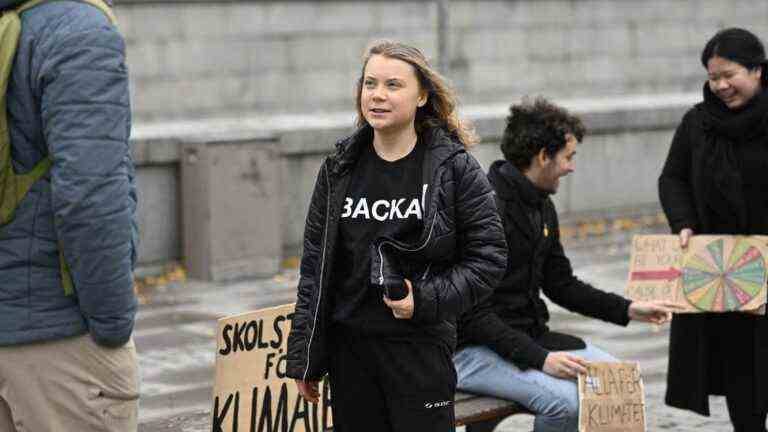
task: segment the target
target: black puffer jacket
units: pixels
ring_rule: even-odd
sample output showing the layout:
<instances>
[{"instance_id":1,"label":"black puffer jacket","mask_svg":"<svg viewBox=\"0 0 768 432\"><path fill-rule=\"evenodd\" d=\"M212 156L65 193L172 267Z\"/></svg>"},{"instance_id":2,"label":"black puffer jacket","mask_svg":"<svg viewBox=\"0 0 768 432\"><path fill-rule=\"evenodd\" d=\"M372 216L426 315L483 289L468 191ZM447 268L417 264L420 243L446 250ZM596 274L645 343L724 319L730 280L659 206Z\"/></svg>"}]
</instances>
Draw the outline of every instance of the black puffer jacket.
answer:
<instances>
[{"instance_id":1,"label":"black puffer jacket","mask_svg":"<svg viewBox=\"0 0 768 432\"><path fill-rule=\"evenodd\" d=\"M542 195L520 171L507 161L497 161L491 167L488 177L497 194L509 248L507 272L492 296L461 318L459 329L459 345L485 345L522 368L532 367L541 369L549 351L571 350L583 348L584 342L573 336L552 332L548 329L549 311L540 295L541 291L554 302L572 311L621 325L627 325L629 301L620 296L599 290L575 277L569 260L565 254L560 239L558 218L554 205L549 197Z\"/></svg>"},{"instance_id":2,"label":"black puffer jacket","mask_svg":"<svg viewBox=\"0 0 768 432\"><path fill-rule=\"evenodd\" d=\"M479 164L453 136L440 129L430 129L421 134L419 145L426 145L423 174L431 187L426 203L423 232L415 244L403 244L394 240L381 238L372 244L371 279L374 284L393 277L406 277L413 281L415 309L413 320L427 327L452 348L456 344L455 322L458 316L489 295L504 273L506 262L506 245L492 190ZM327 371L327 331L330 323L331 273L335 252L339 218L348 184L362 144L372 140L372 128L364 127L351 136L337 143L337 153L324 161L318 175L306 222L295 315L288 341L288 376L305 380L319 380Z\"/></svg>"}]
</instances>

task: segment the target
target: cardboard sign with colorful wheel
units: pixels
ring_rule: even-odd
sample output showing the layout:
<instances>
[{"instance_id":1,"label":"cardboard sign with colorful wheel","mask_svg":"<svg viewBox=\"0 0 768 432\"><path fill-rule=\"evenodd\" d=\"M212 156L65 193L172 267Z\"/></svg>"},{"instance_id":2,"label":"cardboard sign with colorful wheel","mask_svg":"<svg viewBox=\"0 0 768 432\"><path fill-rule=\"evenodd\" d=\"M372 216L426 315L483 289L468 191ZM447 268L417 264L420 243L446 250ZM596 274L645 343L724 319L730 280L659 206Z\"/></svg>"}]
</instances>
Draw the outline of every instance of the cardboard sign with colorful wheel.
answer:
<instances>
[{"instance_id":1,"label":"cardboard sign with colorful wheel","mask_svg":"<svg viewBox=\"0 0 768 432\"><path fill-rule=\"evenodd\" d=\"M684 250L680 248L677 236L667 235L645 235L634 237L627 290L628 297L637 300L669 300L685 306L685 312L732 312L739 311L756 312L766 305L766 283L768 279L768 236L717 236L705 235L692 237L688 247Z\"/></svg>"}]
</instances>

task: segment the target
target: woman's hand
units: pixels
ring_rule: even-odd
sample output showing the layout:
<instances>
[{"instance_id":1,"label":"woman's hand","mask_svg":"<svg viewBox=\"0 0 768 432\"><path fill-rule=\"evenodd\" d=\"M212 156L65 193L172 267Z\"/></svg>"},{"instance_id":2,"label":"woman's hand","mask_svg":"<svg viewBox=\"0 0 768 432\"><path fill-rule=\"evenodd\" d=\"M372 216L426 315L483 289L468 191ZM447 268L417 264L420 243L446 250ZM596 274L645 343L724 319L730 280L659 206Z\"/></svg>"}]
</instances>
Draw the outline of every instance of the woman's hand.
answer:
<instances>
[{"instance_id":1,"label":"woman's hand","mask_svg":"<svg viewBox=\"0 0 768 432\"><path fill-rule=\"evenodd\" d=\"M412 284L408 279L403 279L409 293L403 299L395 301L391 300L385 296L383 296L384 303L391 309L393 314L396 319L412 319L414 312L414 305Z\"/></svg>"},{"instance_id":2,"label":"woman's hand","mask_svg":"<svg viewBox=\"0 0 768 432\"><path fill-rule=\"evenodd\" d=\"M296 384L299 392L304 399L312 403L318 404L319 400L320 393L319 392L319 381L307 381L295 379Z\"/></svg>"},{"instance_id":3,"label":"woman's hand","mask_svg":"<svg viewBox=\"0 0 768 432\"><path fill-rule=\"evenodd\" d=\"M578 374L586 374L587 370L588 362L582 358L564 351L549 352L546 358L543 366L542 371L552 376L565 379L571 379L576 378Z\"/></svg>"},{"instance_id":4,"label":"woman's hand","mask_svg":"<svg viewBox=\"0 0 768 432\"><path fill-rule=\"evenodd\" d=\"M659 325L664 324L670 321L674 312L679 312L684 310L684 306L666 301L633 301L629 307L628 314L630 319L633 320L651 323Z\"/></svg>"},{"instance_id":5,"label":"woman's hand","mask_svg":"<svg viewBox=\"0 0 768 432\"><path fill-rule=\"evenodd\" d=\"M689 228L683 228L679 233L680 246L684 249L687 248L689 241L690 237L694 234L693 230Z\"/></svg>"}]
</instances>

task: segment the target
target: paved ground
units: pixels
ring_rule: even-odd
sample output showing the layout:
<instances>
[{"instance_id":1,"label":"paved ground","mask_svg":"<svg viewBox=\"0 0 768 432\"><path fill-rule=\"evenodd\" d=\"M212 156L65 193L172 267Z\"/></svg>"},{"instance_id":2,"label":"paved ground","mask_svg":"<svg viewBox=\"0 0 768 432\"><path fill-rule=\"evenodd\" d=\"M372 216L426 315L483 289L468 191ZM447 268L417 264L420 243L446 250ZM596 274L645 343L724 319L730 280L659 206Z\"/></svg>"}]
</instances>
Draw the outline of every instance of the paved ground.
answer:
<instances>
[{"instance_id":1,"label":"paved ground","mask_svg":"<svg viewBox=\"0 0 768 432\"><path fill-rule=\"evenodd\" d=\"M147 303L140 308L135 337L139 351L143 380L139 431L144 432L200 432L210 430L209 416L215 345L214 336L217 317L274 305L288 303L295 299L295 273L289 273L270 280L246 281L224 285L193 282L177 283L159 287L143 293ZM636 324L623 328L593 320L588 320L553 307L552 327L583 336L591 342L623 359L639 361L644 374L649 432L658 430L710 432L730 430L724 403L720 398L712 398L712 417L707 418L663 406L667 353L668 328L656 329L648 325ZM621 292L626 281L629 237L633 232L646 231L664 232L662 226L642 227L628 229L577 241L576 236L565 244L577 273L584 279L605 290ZM496 431L531 431L532 417L521 415L506 420Z\"/></svg>"}]
</instances>

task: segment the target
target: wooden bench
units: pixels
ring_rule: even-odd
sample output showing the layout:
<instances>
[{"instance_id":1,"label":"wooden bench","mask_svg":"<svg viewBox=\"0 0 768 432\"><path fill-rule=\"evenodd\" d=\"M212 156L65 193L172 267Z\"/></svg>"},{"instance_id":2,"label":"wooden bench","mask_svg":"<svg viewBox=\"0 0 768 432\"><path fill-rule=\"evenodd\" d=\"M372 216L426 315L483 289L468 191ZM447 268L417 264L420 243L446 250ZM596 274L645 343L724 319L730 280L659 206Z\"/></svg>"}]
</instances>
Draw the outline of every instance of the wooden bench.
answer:
<instances>
[{"instance_id":1,"label":"wooden bench","mask_svg":"<svg viewBox=\"0 0 768 432\"><path fill-rule=\"evenodd\" d=\"M491 432L507 416L529 412L516 403L491 397L474 395L466 393L456 392L454 405L456 426L466 426L466 432ZM139 428L139 432L211 432L211 415L209 410L197 410L197 411L155 420L150 422L142 423ZM325 431L332 431L332 428Z\"/></svg>"},{"instance_id":2,"label":"wooden bench","mask_svg":"<svg viewBox=\"0 0 768 432\"><path fill-rule=\"evenodd\" d=\"M466 432L492 432L497 425L505 418L511 415L524 413L529 414L531 413L515 402L492 397L476 395L467 393L457 392L455 396L454 408L455 414L455 426L466 426Z\"/></svg>"}]
</instances>

